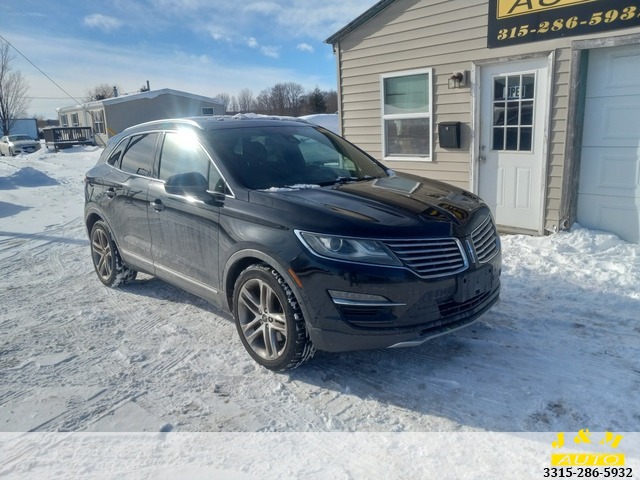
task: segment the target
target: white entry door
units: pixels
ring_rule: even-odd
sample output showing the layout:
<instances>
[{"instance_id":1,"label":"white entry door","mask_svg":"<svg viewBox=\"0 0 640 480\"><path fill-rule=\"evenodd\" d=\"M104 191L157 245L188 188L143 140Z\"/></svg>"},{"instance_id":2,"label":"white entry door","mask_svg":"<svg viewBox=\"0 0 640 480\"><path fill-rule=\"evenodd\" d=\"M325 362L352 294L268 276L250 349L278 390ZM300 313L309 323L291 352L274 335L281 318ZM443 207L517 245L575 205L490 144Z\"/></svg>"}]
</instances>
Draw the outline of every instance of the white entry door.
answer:
<instances>
[{"instance_id":1,"label":"white entry door","mask_svg":"<svg viewBox=\"0 0 640 480\"><path fill-rule=\"evenodd\" d=\"M545 57L521 62L506 63L483 67L481 71L480 96L480 145L478 162L478 193L492 209L497 224L510 230L543 232L546 164L546 149L548 123L547 116L549 101L548 70L549 59Z\"/></svg>"}]
</instances>

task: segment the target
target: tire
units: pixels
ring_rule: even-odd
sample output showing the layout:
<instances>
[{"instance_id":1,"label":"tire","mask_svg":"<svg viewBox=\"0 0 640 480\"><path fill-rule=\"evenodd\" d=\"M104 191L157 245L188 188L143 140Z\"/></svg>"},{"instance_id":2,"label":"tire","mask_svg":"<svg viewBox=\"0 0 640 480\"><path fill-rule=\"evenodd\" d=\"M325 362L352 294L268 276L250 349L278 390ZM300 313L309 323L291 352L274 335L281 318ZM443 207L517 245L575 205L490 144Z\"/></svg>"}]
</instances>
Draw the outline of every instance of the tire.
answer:
<instances>
[{"instance_id":1,"label":"tire","mask_svg":"<svg viewBox=\"0 0 640 480\"><path fill-rule=\"evenodd\" d=\"M280 274L272 268L265 265L253 265L244 270L237 279L234 290L233 311L237 329L244 347L255 361L270 370L281 371L296 368L312 357L315 350L306 330L305 321L298 303L291 289Z\"/></svg>"},{"instance_id":2,"label":"tire","mask_svg":"<svg viewBox=\"0 0 640 480\"><path fill-rule=\"evenodd\" d=\"M136 278L137 272L127 267L123 262L121 258L107 226L103 221L97 221L93 226L91 230L90 239L91 252L94 266L97 276L104 285L113 288L132 281Z\"/></svg>"}]
</instances>

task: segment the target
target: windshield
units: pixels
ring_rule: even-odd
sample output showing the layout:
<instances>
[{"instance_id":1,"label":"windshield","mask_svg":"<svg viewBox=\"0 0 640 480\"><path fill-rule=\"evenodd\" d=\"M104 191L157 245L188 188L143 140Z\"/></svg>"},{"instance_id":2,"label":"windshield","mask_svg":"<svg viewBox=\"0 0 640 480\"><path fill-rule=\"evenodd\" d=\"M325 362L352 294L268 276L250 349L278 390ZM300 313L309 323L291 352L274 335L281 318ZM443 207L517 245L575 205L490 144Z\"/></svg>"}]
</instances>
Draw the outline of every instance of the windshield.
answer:
<instances>
[{"instance_id":1,"label":"windshield","mask_svg":"<svg viewBox=\"0 0 640 480\"><path fill-rule=\"evenodd\" d=\"M8 137L10 141L31 141L32 139L26 135L12 135Z\"/></svg>"},{"instance_id":2,"label":"windshield","mask_svg":"<svg viewBox=\"0 0 640 480\"><path fill-rule=\"evenodd\" d=\"M365 180L389 176L384 168L348 142L326 130L318 130L309 126L275 126L217 130L209 132L209 139L218 159L228 168L245 187L252 189L288 188L331 185L345 182Z\"/></svg>"}]
</instances>

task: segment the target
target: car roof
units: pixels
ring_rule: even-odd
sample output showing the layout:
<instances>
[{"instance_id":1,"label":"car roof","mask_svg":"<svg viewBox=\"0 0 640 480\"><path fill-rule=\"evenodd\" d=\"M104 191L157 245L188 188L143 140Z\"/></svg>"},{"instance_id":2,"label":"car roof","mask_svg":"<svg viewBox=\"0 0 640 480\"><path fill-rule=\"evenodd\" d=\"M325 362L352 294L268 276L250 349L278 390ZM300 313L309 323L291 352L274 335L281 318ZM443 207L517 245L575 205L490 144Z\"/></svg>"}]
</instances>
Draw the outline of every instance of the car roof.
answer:
<instances>
[{"instance_id":1,"label":"car roof","mask_svg":"<svg viewBox=\"0 0 640 480\"><path fill-rule=\"evenodd\" d=\"M196 117L164 119L147 122L130 127L124 130L122 134L128 134L151 129L173 129L181 127L190 127L207 131L231 128L263 126L298 126L303 125L312 126L312 124L306 120L293 117L260 115L254 114L239 114L235 115L203 116Z\"/></svg>"}]
</instances>

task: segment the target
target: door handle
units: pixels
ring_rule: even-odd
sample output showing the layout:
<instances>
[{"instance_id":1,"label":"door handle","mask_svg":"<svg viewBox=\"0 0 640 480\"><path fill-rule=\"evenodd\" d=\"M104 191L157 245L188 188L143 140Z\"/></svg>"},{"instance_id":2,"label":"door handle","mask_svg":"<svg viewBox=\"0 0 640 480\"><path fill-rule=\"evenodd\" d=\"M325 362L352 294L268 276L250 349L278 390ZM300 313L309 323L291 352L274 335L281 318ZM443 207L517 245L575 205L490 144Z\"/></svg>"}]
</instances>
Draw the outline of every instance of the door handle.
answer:
<instances>
[{"instance_id":1,"label":"door handle","mask_svg":"<svg viewBox=\"0 0 640 480\"><path fill-rule=\"evenodd\" d=\"M116 196L116 192L114 188L112 187L111 187L106 190L106 195L107 197L112 199L113 198Z\"/></svg>"},{"instance_id":2,"label":"door handle","mask_svg":"<svg viewBox=\"0 0 640 480\"><path fill-rule=\"evenodd\" d=\"M479 162L482 163L486 163L486 159L487 160L485 155L481 155L480 157L479 155Z\"/></svg>"},{"instance_id":3,"label":"door handle","mask_svg":"<svg viewBox=\"0 0 640 480\"><path fill-rule=\"evenodd\" d=\"M156 199L152 202L150 202L150 204L157 212L164 210L165 207L160 199Z\"/></svg>"}]
</instances>

